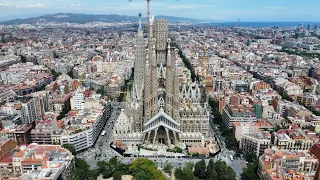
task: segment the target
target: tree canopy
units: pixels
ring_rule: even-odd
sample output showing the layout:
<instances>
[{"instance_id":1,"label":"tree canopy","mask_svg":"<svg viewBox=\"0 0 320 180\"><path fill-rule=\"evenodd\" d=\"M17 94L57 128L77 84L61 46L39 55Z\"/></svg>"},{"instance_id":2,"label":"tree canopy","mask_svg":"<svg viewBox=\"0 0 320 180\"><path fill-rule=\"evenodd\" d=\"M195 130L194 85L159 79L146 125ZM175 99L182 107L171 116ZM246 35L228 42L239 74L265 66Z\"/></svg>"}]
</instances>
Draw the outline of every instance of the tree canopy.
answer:
<instances>
[{"instance_id":1,"label":"tree canopy","mask_svg":"<svg viewBox=\"0 0 320 180\"><path fill-rule=\"evenodd\" d=\"M132 174L136 179L137 180L166 180L166 178L162 173L159 169L158 171L156 164L152 161L146 158L137 158L132 164L129 169L132 173Z\"/></svg>"},{"instance_id":2,"label":"tree canopy","mask_svg":"<svg viewBox=\"0 0 320 180\"><path fill-rule=\"evenodd\" d=\"M167 174L171 175L173 167L171 164L166 164L164 167L164 172L169 173Z\"/></svg>"},{"instance_id":3,"label":"tree canopy","mask_svg":"<svg viewBox=\"0 0 320 180\"><path fill-rule=\"evenodd\" d=\"M175 178L178 180L195 180L197 179L194 174L193 171L193 163L189 162L191 163L186 164L183 168L177 168L174 173Z\"/></svg>"},{"instance_id":4,"label":"tree canopy","mask_svg":"<svg viewBox=\"0 0 320 180\"><path fill-rule=\"evenodd\" d=\"M63 144L62 147L69 150L73 155L76 155L76 151L74 145L70 144Z\"/></svg>"},{"instance_id":5,"label":"tree canopy","mask_svg":"<svg viewBox=\"0 0 320 180\"><path fill-rule=\"evenodd\" d=\"M96 170L89 170L89 165L82 159L76 157L75 160L75 166L76 166L72 180L96 180L99 174L100 173Z\"/></svg>"},{"instance_id":6,"label":"tree canopy","mask_svg":"<svg viewBox=\"0 0 320 180\"><path fill-rule=\"evenodd\" d=\"M194 175L200 178L201 179L205 179L206 177L206 164L204 159L202 159L202 160L198 162L195 164Z\"/></svg>"},{"instance_id":7,"label":"tree canopy","mask_svg":"<svg viewBox=\"0 0 320 180\"><path fill-rule=\"evenodd\" d=\"M101 161L97 162L98 170L102 175L104 179L105 178L116 177L116 179L119 175L121 176L127 174L129 174L129 166L131 166L120 162L116 157L114 157L110 159L109 162L103 161Z\"/></svg>"}]
</instances>

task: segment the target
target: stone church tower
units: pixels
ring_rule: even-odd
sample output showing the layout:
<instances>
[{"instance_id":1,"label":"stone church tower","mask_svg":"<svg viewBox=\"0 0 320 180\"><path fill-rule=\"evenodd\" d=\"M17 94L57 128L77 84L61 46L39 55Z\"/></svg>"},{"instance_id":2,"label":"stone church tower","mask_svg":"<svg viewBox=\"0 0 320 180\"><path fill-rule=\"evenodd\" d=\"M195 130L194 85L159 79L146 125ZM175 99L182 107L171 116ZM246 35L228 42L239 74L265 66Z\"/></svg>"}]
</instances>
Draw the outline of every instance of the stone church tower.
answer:
<instances>
[{"instance_id":1,"label":"stone church tower","mask_svg":"<svg viewBox=\"0 0 320 180\"><path fill-rule=\"evenodd\" d=\"M181 142L187 142L200 143L206 135L209 124L208 112L205 103L200 104L201 94L198 84L195 83L187 85L180 84L178 70L178 51L168 35L168 20L164 19L157 19L153 26L153 17L151 16L149 25L150 31L148 35L148 48L146 49L141 26L141 20L140 18L138 33L136 41L136 46L134 68L134 80L132 88L127 97L126 109L122 113L121 117L126 120L118 121L128 123L128 126L119 125L115 130L115 137L122 140L127 143L138 144L165 144L169 146L176 145ZM128 132L124 134L120 132Z\"/></svg>"}]
</instances>

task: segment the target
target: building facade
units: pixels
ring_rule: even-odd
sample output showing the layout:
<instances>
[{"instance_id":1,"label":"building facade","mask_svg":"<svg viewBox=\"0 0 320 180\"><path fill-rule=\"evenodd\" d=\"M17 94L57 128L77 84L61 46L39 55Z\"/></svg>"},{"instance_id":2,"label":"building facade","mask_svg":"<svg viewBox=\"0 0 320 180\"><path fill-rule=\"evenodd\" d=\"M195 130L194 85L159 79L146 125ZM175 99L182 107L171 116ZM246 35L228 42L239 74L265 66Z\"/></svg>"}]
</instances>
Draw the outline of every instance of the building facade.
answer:
<instances>
[{"instance_id":1,"label":"building facade","mask_svg":"<svg viewBox=\"0 0 320 180\"><path fill-rule=\"evenodd\" d=\"M178 49L175 48L175 43L169 38L168 31L168 21L165 19L157 19L154 26L152 18L149 25L150 31L149 35L148 50L145 49L145 43L141 26L141 19L140 22L136 44L137 44L135 55L134 71L134 79L132 89L128 94L126 106L124 112L126 116L120 116L115 126L120 128L120 124L126 123L126 127L129 133L123 134L122 125L121 130L116 128L114 130L115 140L127 140L132 136L134 141L126 143L134 143L139 142L152 145L159 144L174 145L181 142L186 141L190 138L198 137L197 142L208 136L209 120L209 114L207 108L207 100L205 92L205 84L199 83L193 83L181 84L177 70Z\"/></svg>"},{"instance_id":2,"label":"building facade","mask_svg":"<svg viewBox=\"0 0 320 180\"><path fill-rule=\"evenodd\" d=\"M286 179L292 179L287 175L294 174L297 180L301 180L308 179L313 180L316 173L317 167L318 169L319 160L307 150L282 150L275 146L270 149L265 150L265 152L259 157L259 161L258 172L259 179L263 180L276 179L275 177ZM288 171L292 171L289 173Z\"/></svg>"},{"instance_id":3,"label":"building facade","mask_svg":"<svg viewBox=\"0 0 320 180\"><path fill-rule=\"evenodd\" d=\"M266 132L263 132L255 134L245 134L241 136L240 147L244 152L249 153L255 154L258 157L264 153L265 149L268 149L270 146L271 139L271 135L268 131L264 131Z\"/></svg>"},{"instance_id":4,"label":"building facade","mask_svg":"<svg viewBox=\"0 0 320 180\"><path fill-rule=\"evenodd\" d=\"M18 145L29 144L31 143L31 138L30 134L32 127L31 125L27 125L23 124L19 125L15 124L11 124L0 131L0 136L4 136L15 141L17 141Z\"/></svg>"},{"instance_id":5,"label":"building facade","mask_svg":"<svg viewBox=\"0 0 320 180\"><path fill-rule=\"evenodd\" d=\"M233 122L240 122L245 123L256 122L256 118L257 120L255 113L253 112L253 108L249 108L243 105L228 105L223 109L222 116L222 120L224 124L227 128L232 128L233 126Z\"/></svg>"},{"instance_id":6,"label":"building facade","mask_svg":"<svg viewBox=\"0 0 320 180\"><path fill-rule=\"evenodd\" d=\"M35 180L50 179L54 180L61 179L71 179L75 168L75 162L74 157L69 150L63 148L59 145L40 145L33 143L29 145L23 145L17 150L12 150L14 151L12 156L13 174L9 180L30 179Z\"/></svg>"}]
</instances>

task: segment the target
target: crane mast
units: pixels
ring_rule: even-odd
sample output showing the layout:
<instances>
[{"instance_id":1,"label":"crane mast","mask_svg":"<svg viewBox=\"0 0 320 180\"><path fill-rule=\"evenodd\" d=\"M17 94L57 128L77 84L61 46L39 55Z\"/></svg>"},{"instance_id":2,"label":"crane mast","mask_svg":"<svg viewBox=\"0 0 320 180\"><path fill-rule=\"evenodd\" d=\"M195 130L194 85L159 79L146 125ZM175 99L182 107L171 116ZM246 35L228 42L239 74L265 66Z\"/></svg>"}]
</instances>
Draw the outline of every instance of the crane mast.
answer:
<instances>
[{"instance_id":1,"label":"crane mast","mask_svg":"<svg viewBox=\"0 0 320 180\"><path fill-rule=\"evenodd\" d=\"M147 0L147 14L148 18L147 22L148 22L147 26L147 30L148 36L149 38L150 32L150 4L151 0ZM132 0L129 0L129 2L132 2Z\"/></svg>"},{"instance_id":2,"label":"crane mast","mask_svg":"<svg viewBox=\"0 0 320 180\"><path fill-rule=\"evenodd\" d=\"M202 73L202 80L205 84L206 82L206 71L205 73L206 69L205 71L207 60L206 53L207 49L206 44L204 44L203 54L202 61L201 65L202 63L202 69L201 67Z\"/></svg>"}]
</instances>

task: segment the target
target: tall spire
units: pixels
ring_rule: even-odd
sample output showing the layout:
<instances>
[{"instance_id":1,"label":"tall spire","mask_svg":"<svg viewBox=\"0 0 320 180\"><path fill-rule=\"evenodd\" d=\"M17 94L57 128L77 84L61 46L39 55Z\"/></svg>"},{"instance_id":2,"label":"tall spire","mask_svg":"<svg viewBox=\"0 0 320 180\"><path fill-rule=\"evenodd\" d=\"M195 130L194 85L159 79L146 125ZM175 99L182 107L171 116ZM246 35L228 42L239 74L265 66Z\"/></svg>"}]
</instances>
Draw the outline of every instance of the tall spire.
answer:
<instances>
[{"instance_id":1,"label":"tall spire","mask_svg":"<svg viewBox=\"0 0 320 180\"><path fill-rule=\"evenodd\" d=\"M134 64L134 85L132 86L133 88L134 95L130 96L133 98L140 99L142 98L142 92L144 84L145 64L146 59L145 50L145 43L143 35L143 31L141 25L141 19L142 15L143 14L139 13L139 26L138 33L136 41L135 59Z\"/></svg>"},{"instance_id":2,"label":"tall spire","mask_svg":"<svg viewBox=\"0 0 320 180\"><path fill-rule=\"evenodd\" d=\"M142 13L141 12L138 14L139 20L139 30L142 30L142 26L141 23L142 19L141 21L142 17Z\"/></svg>"}]
</instances>

